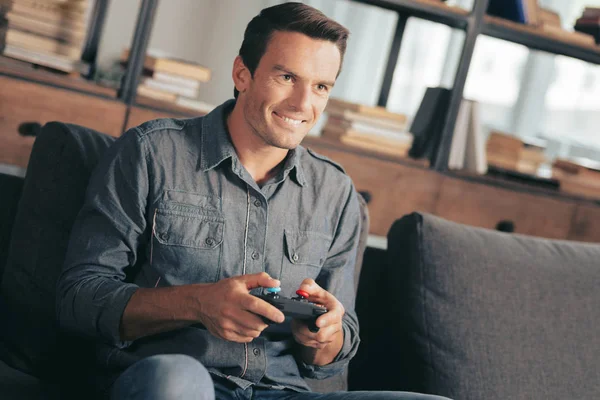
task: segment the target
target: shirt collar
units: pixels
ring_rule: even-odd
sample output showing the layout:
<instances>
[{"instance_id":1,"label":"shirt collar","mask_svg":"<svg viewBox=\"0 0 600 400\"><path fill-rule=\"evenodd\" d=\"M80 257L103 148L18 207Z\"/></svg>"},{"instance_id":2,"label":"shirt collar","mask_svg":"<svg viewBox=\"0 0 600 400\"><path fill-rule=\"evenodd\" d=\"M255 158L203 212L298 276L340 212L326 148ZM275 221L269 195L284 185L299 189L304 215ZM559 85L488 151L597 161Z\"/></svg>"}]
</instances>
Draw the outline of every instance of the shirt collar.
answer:
<instances>
[{"instance_id":1,"label":"shirt collar","mask_svg":"<svg viewBox=\"0 0 600 400\"><path fill-rule=\"evenodd\" d=\"M216 108L204 117L202 123L202 129L201 142L202 140L200 166L203 172L214 168L227 159L232 158L232 168L241 168L241 164L238 159L237 154L229 136L226 120L227 117L235 105L235 100L231 99ZM286 158L283 171L285 178L292 170L296 173L291 174L295 182L302 186L306 184L305 176L300 161L300 155L305 149L299 145L296 149L291 150Z\"/></svg>"}]
</instances>

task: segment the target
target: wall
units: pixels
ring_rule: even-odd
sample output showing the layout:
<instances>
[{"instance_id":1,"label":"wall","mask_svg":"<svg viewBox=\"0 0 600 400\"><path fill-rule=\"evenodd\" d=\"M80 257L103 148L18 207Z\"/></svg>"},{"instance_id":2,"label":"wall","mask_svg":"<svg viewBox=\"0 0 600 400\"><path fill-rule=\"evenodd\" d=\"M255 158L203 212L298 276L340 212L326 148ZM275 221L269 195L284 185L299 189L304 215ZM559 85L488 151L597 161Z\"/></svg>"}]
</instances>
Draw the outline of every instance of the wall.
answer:
<instances>
[{"instance_id":1,"label":"wall","mask_svg":"<svg viewBox=\"0 0 600 400\"><path fill-rule=\"evenodd\" d=\"M217 105L233 95L231 71L234 58L238 53L246 25L262 8L285 2L282 0L172 0L160 2L149 44L149 50L163 55L185 59L205 65L213 71L212 81L202 86L201 100ZM378 98L388 53L397 18L393 12L344 0L305 0L306 3L320 9L327 15L347 26L352 32L348 47L344 68L332 95L354 101L375 105ZM99 68L108 68L119 56L123 48L130 46L140 1L114 1L110 5L98 56Z\"/></svg>"}]
</instances>

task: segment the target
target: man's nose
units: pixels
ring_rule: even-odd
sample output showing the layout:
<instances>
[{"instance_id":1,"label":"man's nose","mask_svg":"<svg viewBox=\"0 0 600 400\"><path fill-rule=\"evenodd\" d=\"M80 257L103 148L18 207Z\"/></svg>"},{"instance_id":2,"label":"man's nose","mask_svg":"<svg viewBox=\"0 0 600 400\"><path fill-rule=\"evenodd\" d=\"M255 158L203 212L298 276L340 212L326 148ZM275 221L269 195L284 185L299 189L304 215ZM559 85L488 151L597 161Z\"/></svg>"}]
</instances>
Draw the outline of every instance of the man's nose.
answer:
<instances>
[{"instance_id":1,"label":"man's nose","mask_svg":"<svg viewBox=\"0 0 600 400\"><path fill-rule=\"evenodd\" d=\"M304 112L311 109L311 92L310 87L302 86L299 85L295 87L293 92L291 96L288 100L289 105L296 111L300 112Z\"/></svg>"}]
</instances>

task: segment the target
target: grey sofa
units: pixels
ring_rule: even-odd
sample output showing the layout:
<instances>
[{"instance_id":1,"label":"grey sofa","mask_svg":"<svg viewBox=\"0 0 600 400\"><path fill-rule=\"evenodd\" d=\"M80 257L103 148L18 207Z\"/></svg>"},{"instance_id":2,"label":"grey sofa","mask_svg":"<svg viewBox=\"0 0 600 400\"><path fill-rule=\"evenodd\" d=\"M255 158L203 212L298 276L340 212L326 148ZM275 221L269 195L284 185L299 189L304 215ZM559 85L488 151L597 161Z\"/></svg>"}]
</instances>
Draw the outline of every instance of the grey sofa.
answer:
<instances>
[{"instance_id":1,"label":"grey sofa","mask_svg":"<svg viewBox=\"0 0 600 400\"><path fill-rule=\"evenodd\" d=\"M387 263L376 273L372 270L362 276L357 307L361 323L363 341L355 366L363 371L362 378L354 382L351 368L351 382L363 388L382 388L434 393L462 400L529 400L600 399L600 245L547 240L464 226L429 215L414 213L395 222L388 235ZM378 291L377 307L372 306L374 289ZM367 364L373 368L365 374Z\"/></svg>"},{"instance_id":2,"label":"grey sofa","mask_svg":"<svg viewBox=\"0 0 600 400\"><path fill-rule=\"evenodd\" d=\"M361 325L361 346L350 366L348 384L350 389L407 390L444 395L458 400L535 399L600 399L600 245L545 240L468 227L423 214L411 214L396 222L388 234L388 251L367 248L360 273L356 309ZM53 295L57 270L61 264L72 221L82 201L89 174L101 154L113 139L81 127L52 123L45 126L36 142L21 196L22 181L0 181L0 262L9 254L0 293L0 399L84 398L91 366L85 363L93 350L84 339L68 336L56 329ZM11 216L18 197L20 201L12 235L4 234ZM339 388L344 381L321 383L321 391Z\"/></svg>"}]
</instances>

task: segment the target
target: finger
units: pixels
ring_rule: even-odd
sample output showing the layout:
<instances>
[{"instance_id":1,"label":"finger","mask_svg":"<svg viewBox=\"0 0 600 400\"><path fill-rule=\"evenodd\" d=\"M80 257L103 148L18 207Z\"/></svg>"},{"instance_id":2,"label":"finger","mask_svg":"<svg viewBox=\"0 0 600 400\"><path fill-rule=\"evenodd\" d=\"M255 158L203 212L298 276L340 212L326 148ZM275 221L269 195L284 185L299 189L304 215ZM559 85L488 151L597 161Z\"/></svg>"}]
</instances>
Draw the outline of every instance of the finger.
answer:
<instances>
[{"instance_id":1,"label":"finger","mask_svg":"<svg viewBox=\"0 0 600 400\"><path fill-rule=\"evenodd\" d=\"M259 316L262 316L273 322L278 323L284 322L285 318L284 314L278 309L266 301L261 299L254 296L249 295L249 299L244 302L244 309L250 312Z\"/></svg>"},{"instance_id":2,"label":"finger","mask_svg":"<svg viewBox=\"0 0 600 400\"><path fill-rule=\"evenodd\" d=\"M308 300L320 304L325 305L332 302L335 298L335 297L318 285L313 279L308 278L303 281L299 287L299 289L304 291L309 294Z\"/></svg>"},{"instance_id":3,"label":"finger","mask_svg":"<svg viewBox=\"0 0 600 400\"><path fill-rule=\"evenodd\" d=\"M308 347L319 348L323 348L333 342L338 331L341 331L341 326L331 326L321 330L317 333L310 332L306 326L300 321L293 320L292 324L294 337L297 342Z\"/></svg>"},{"instance_id":4,"label":"finger","mask_svg":"<svg viewBox=\"0 0 600 400\"><path fill-rule=\"evenodd\" d=\"M261 332L269 326L260 316L248 311L241 309L235 311L230 313L228 317L234 324L237 330L241 332L244 331L256 331Z\"/></svg>"},{"instance_id":5,"label":"finger","mask_svg":"<svg viewBox=\"0 0 600 400\"><path fill-rule=\"evenodd\" d=\"M239 277L246 285L247 289L249 290L260 287L279 287L281 283L279 280L271 278L270 275L265 272L260 273L244 275Z\"/></svg>"},{"instance_id":6,"label":"finger","mask_svg":"<svg viewBox=\"0 0 600 400\"><path fill-rule=\"evenodd\" d=\"M335 304L332 309L328 309L328 312L319 316L315 322L316 326L320 328L324 328L332 325L341 324L343 316L345 312L343 307L338 301L339 305Z\"/></svg>"}]
</instances>

